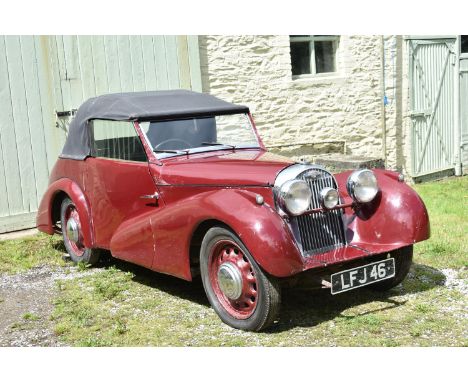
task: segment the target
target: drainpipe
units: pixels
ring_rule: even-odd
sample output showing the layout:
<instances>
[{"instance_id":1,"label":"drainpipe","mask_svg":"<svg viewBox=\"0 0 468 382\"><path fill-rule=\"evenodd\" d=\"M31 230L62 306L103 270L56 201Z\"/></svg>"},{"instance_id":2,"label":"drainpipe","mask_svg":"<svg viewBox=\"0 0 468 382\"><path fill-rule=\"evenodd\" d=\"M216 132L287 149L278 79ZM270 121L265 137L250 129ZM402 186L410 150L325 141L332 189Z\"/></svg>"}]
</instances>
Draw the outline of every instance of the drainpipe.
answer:
<instances>
[{"instance_id":1,"label":"drainpipe","mask_svg":"<svg viewBox=\"0 0 468 382\"><path fill-rule=\"evenodd\" d=\"M381 117L382 139L382 154L385 168L387 168L387 158L386 135L386 112L385 107L386 103L385 86L385 44L384 37L382 34L381 39L381 102L380 100L381 106Z\"/></svg>"},{"instance_id":2,"label":"drainpipe","mask_svg":"<svg viewBox=\"0 0 468 382\"><path fill-rule=\"evenodd\" d=\"M455 62L454 89L455 92L454 97L454 126L455 130L454 134L455 162L455 176L462 176L461 153L461 138L460 103L460 36L458 35L455 42Z\"/></svg>"}]
</instances>

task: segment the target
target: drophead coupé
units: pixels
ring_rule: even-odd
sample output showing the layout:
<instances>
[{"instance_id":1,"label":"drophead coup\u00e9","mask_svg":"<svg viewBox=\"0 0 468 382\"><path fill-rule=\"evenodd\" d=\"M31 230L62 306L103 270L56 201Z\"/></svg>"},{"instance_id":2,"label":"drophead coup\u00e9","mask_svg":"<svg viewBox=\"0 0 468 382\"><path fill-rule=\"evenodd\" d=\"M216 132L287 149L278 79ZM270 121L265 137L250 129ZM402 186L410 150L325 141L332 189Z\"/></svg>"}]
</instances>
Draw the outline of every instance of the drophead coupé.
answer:
<instances>
[{"instance_id":1,"label":"drophead coup\u00e9","mask_svg":"<svg viewBox=\"0 0 468 382\"><path fill-rule=\"evenodd\" d=\"M209 301L221 320L235 328L258 331L273 323L279 313L282 287L304 282L330 290L333 295L365 286L379 290L387 290L402 282L409 270L412 260L413 244L429 238L429 218L423 202L397 172L365 169L333 175L318 165L299 163L267 152L257 132L248 107L229 103L207 94L178 90L168 91L109 94L90 99L80 107L70 125L66 143L50 177L50 183L40 205L37 220L38 229L49 234L61 232L70 257L74 262L97 263L101 249L109 250L112 256L167 274L188 280L200 275Z\"/></svg>"}]
</instances>

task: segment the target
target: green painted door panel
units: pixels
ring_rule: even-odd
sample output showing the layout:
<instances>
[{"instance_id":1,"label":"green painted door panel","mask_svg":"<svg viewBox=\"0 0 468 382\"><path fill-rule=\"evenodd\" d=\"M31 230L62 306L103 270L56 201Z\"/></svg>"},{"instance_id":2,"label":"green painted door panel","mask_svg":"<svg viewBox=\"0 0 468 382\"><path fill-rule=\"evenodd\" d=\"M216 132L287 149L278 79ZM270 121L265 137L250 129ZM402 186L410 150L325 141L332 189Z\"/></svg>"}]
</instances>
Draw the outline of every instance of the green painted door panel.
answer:
<instances>
[{"instance_id":1,"label":"green painted door panel","mask_svg":"<svg viewBox=\"0 0 468 382\"><path fill-rule=\"evenodd\" d=\"M49 174L65 142L70 117L57 117L56 112L73 111L87 98L102 94L125 91L159 90L183 88L201 91L201 75L197 36L0 36L0 196L0 226L0 232L31 227L34 223L34 216L41 198L47 186Z\"/></svg>"}]
</instances>

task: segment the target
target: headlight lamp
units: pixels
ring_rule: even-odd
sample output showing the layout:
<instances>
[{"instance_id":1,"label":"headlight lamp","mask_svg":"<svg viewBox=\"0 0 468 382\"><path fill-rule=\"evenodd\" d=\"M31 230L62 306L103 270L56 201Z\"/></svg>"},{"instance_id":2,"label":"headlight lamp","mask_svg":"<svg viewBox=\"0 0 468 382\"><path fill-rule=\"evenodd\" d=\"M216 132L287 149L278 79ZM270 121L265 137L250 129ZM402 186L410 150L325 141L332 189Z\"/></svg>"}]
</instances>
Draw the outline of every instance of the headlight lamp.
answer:
<instances>
[{"instance_id":1,"label":"headlight lamp","mask_svg":"<svg viewBox=\"0 0 468 382\"><path fill-rule=\"evenodd\" d=\"M373 171L366 169L353 172L349 177L347 181L347 190L350 196L357 202L363 203L367 203L373 200L377 194L379 190L378 183Z\"/></svg>"},{"instance_id":2,"label":"headlight lamp","mask_svg":"<svg viewBox=\"0 0 468 382\"><path fill-rule=\"evenodd\" d=\"M290 214L295 216L300 215L305 212L308 208L310 204L311 200L311 193L310 189L308 185L305 181L301 180L294 179L286 181L280 188L279 197L280 206L284 209Z\"/></svg>"}]
</instances>

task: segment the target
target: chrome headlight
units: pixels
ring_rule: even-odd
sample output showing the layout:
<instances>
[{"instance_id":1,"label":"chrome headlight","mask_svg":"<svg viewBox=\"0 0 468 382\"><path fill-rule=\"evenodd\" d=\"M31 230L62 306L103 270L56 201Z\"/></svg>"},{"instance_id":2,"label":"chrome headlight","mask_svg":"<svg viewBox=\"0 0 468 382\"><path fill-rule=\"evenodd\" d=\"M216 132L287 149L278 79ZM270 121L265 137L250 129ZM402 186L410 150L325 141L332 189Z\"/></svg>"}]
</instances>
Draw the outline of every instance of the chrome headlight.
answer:
<instances>
[{"instance_id":1,"label":"chrome headlight","mask_svg":"<svg viewBox=\"0 0 468 382\"><path fill-rule=\"evenodd\" d=\"M372 201L375 197L379 191L377 179L372 171L367 169L364 169L353 172L349 177L347 181L347 190L350 196L356 201L362 203L366 203Z\"/></svg>"},{"instance_id":2,"label":"chrome headlight","mask_svg":"<svg viewBox=\"0 0 468 382\"><path fill-rule=\"evenodd\" d=\"M323 207L327 209L331 209L338 205L339 199L339 195L337 190L333 188L327 187L320 191L320 201Z\"/></svg>"},{"instance_id":3,"label":"chrome headlight","mask_svg":"<svg viewBox=\"0 0 468 382\"><path fill-rule=\"evenodd\" d=\"M309 187L305 181L295 179L293 180L288 180L281 186L279 194L279 201L282 208L283 208L292 215L299 215L305 212L308 208L310 204L312 195Z\"/></svg>"}]
</instances>

